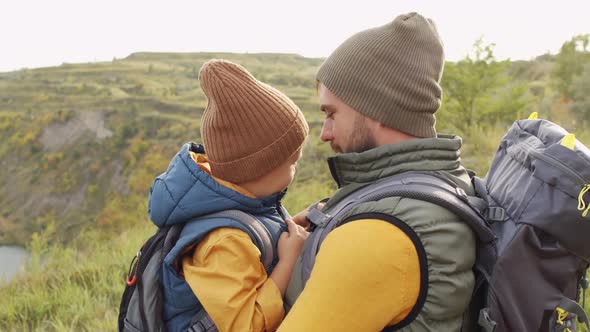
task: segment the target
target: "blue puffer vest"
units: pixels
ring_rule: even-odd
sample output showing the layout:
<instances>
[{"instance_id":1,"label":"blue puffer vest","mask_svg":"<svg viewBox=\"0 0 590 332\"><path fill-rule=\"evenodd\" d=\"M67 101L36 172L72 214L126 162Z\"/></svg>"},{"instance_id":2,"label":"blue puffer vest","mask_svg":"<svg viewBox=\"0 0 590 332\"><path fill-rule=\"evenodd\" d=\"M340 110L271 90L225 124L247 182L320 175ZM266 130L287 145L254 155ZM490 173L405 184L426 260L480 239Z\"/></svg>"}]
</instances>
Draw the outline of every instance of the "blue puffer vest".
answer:
<instances>
[{"instance_id":1,"label":"blue puffer vest","mask_svg":"<svg viewBox=\"0 0 590 332\"><path fill-rule=\"evenodd\" d=\"M177 243L165 258L161 273L164 298L164 318L168 331L186 331L193 318L201 311L202 306L184 279L179 276L175 268L175 263L185 247L197 244L206 234L215 229L225 227L242 229L250 234L249 230L236 221L223 218L193 220L208 214L231 209L241 210L254 216L270 233L275 254L279 235L287 229L284 219L289 217L279 202L285 193L279 193L263 198L250 198L220 184L198 166L191 157L190 152L205 153L203 145L187 142L172 160L166 172L156 178L150 190L149 211L152 222L159 227L181 223L185 224ZM276 264L278 258L274 257L272 267Z\"/></svg>"}]
</instances>

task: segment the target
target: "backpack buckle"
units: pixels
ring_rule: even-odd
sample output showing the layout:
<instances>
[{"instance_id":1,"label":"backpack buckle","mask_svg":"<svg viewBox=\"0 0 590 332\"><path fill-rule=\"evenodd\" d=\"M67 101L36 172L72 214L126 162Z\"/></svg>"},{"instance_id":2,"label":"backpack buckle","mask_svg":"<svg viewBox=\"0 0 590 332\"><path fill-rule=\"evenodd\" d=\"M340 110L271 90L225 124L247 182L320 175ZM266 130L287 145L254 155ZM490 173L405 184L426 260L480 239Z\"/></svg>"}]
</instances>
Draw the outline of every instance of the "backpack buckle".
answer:
<instances>
[{"instance_id":1,"label":"backpack buckle","mask_svg":"<svg viewBox=\"0 0 590 332\"><path fill-rule=\"evenodd\" d=\"M499 207L488 207L485 212L485 218L491 223L504 221L506 217L506 213L504 208Z\"/></svg>"},{"instance_id":2,"label":"backpack buckle","mask_svg":"<svg viewBox=\"0 0 590 332\"><path fill-rule=\"evenodd\" d=\"M309 210L309 211L306 218L310 221L310 230L312 231L316 229L317 227L324 228L332 217L328 214L325 214L321 212L317 209L317 205L313 207Z\"/></svg>"}]
</instances>

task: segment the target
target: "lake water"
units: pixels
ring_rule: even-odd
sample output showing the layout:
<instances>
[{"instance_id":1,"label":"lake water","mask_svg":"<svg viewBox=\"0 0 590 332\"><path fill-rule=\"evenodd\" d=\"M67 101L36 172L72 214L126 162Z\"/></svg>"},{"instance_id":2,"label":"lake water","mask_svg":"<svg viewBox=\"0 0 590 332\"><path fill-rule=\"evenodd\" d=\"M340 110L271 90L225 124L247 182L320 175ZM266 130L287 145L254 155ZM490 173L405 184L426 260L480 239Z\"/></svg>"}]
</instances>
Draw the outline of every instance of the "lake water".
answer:
<instances>
[{"instance_id":1,"label":"lake water","mask_svg":"<svg viewBox=\"0 0 590 332\"><path fill-rule=\"evenodd\" d=\"M22 271L24 265L29 256L29 252L22 247L16 246L0 246L0 280L9 280L15 276L17 272Z\"/></svg>"}]
</instances>

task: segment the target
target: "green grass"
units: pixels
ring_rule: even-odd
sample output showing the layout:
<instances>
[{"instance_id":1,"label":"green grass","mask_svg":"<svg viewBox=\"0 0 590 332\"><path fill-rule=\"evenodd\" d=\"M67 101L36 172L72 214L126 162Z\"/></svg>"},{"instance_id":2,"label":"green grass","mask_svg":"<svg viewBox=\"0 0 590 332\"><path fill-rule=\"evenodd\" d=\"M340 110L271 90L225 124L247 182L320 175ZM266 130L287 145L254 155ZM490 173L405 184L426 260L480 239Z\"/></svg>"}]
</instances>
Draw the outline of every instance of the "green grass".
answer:
<instances>
[{"instance_id":1,"label":"green grass","mask_svg":"<svg viewBox=\"0 0 590 332\"><path fill-rule=\"evenodd\" d=\"M96 231L84 232L77 240L83 243L83 250L57 245L48 245L42 252L42 257L34 257L39 253L33 253L33 258L40 266L29 266L27 273L17 278L8 286L1 287L3 295L0 299L0 330L5 331L111 331L116 330L118 306L125 284L124 279L130 260L143 241L154 232L154 228L146 222L118 235L108 238Z\"/></svg>"}]
</instances>

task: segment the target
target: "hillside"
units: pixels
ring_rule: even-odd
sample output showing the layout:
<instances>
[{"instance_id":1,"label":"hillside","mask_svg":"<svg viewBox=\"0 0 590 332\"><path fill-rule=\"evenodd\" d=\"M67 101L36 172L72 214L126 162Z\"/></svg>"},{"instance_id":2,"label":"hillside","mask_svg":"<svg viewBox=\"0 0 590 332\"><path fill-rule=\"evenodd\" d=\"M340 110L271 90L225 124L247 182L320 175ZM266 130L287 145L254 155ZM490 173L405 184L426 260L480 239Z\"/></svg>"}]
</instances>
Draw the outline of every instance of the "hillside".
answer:
<instances>
[{"instance_id":1,"label":"hillside","mask_svg":"<svg viewBox=\"0 0 590 332\"><path fill-rule=\"evenodd\" d=\"M56 220L58 240L68 240L86 225L115 223L106 211L124 196L129 205L125 208L145 211L143 205L152 179L165 169L168 161L185 141L200 141L199 119L207 103L198 85L198 70L203 62L212 58L225 58L243 64L257 77L283 90L303 109L314 131L320 124L320 114L315 110L314 73L321 60L291 55L265 54L242 55L230 54L177 54L135 53L126 58L107 63L67 64L57 67L26 70L0 74L0 154L3 170L0 179L0 226L4 230L0 235L0 243L26 243L33 232L42 230L49 220ZM309 150L305 156L310 156L316 152Z\"/></svg>"},{"instance_id":2,"label":"hillside","mask_svg":"<svg viewBox=\"0 0 590 332\"><path fill-rule=\"evenodd\" d=\"M130 222L114 212L118 210L145 211L145 197L152 179L164 169L183 142L200 140L199 119L207 103L198 83L198 68L210 58L225 58L242 64L258 78L282 90L300 106L309 121L313 137L318 137L321 124L321 114L317 109L314 74L321 61L288 54L143 53L136 53L124 58L102 63L66 64L57 67L22 70L0 74L0 152L2 171L0 178L0 227L4 230L0 235L0 244L26 244L33 232L42 230L54 219L57 229L54 240L62 242L70 239L84 227L97 224L106 225ZM576 122L566 121L571 118L566 106L558 104L549 79L556 60L548 55L533 61L511 63L505 67L507 78L524 86L526 103L503 106L509 113L496 135L500 135L505 125L518 116L525 116L533 110L561 122L570 130L576 130ZM465 119L455 116L464 112L453 100L463 96L455 96L452 89L445 89L445 103L439 115L439 130L454 132L471 137L473 141L466 140L465 156L468 166L483 173L490 158L483 159L469 152L477 144L489 144L488 151L493 152L497 141L479 140L481 128L460 128ZM329 147L315 139L308 143L297 181L291 191L317 192L312 198L326 195L332 187L323 161L329 154ZM474 91L480 96L501 95L501 91ZM287 205L295 209L306 204L287 200ZM449 63L445 77L451 78L455 64ZM452 85L450 79L443 79L443 85ZM482 117L477 121L488 123L488 118ZM489 101L482 99L481 105L490 105ZM518 100L510 95L504 100ZM493 119L500 118L492 112Z\"/></svg>"},{"instance_id":3,"label":"hillside","mask_svg":"<svg viewBox=\"0 0 590 332\"><path fill-rule=\"evenodd\" d=\"M335 190L324 160L332 154L328 145L320 142L319 137L323 116L318 109L314 75L322 60L286 54L154 53L136 53L124 58L102 63L66 64L57 67L29 69L0 74L0 244L24 244L32 254L26 272L9 285L0 285L0 331L40 330L55 331L85 330L102 331L115 329L118 306L130 260L140 245L155 230L147 218L147 195L153 179L167 168L168 163L184 142L200 140L199 123L207 103L197 80L199 67L210 58L224 58L242 64L258 78L282 90L301 107L310 125L311 135L306 145L296 178L284 202L289 211L297 212L316 200L329 196ZM532 61L505 62L469 60L446 64L442 83L444 91L443 105L437 117L439 131L460 134L464 140L462 159L467 167L484 174L503 134L514 119L526 117L533 110L576 133L579 140L590 146L590 131L584 129L590 122L590 101L582 98L587 87L580 70L576 75L554 76L561 65L559 56L546 55ZM570 98L561 92L555 82L567 79L572 92Z\"/></svg>"}]
</instances>

